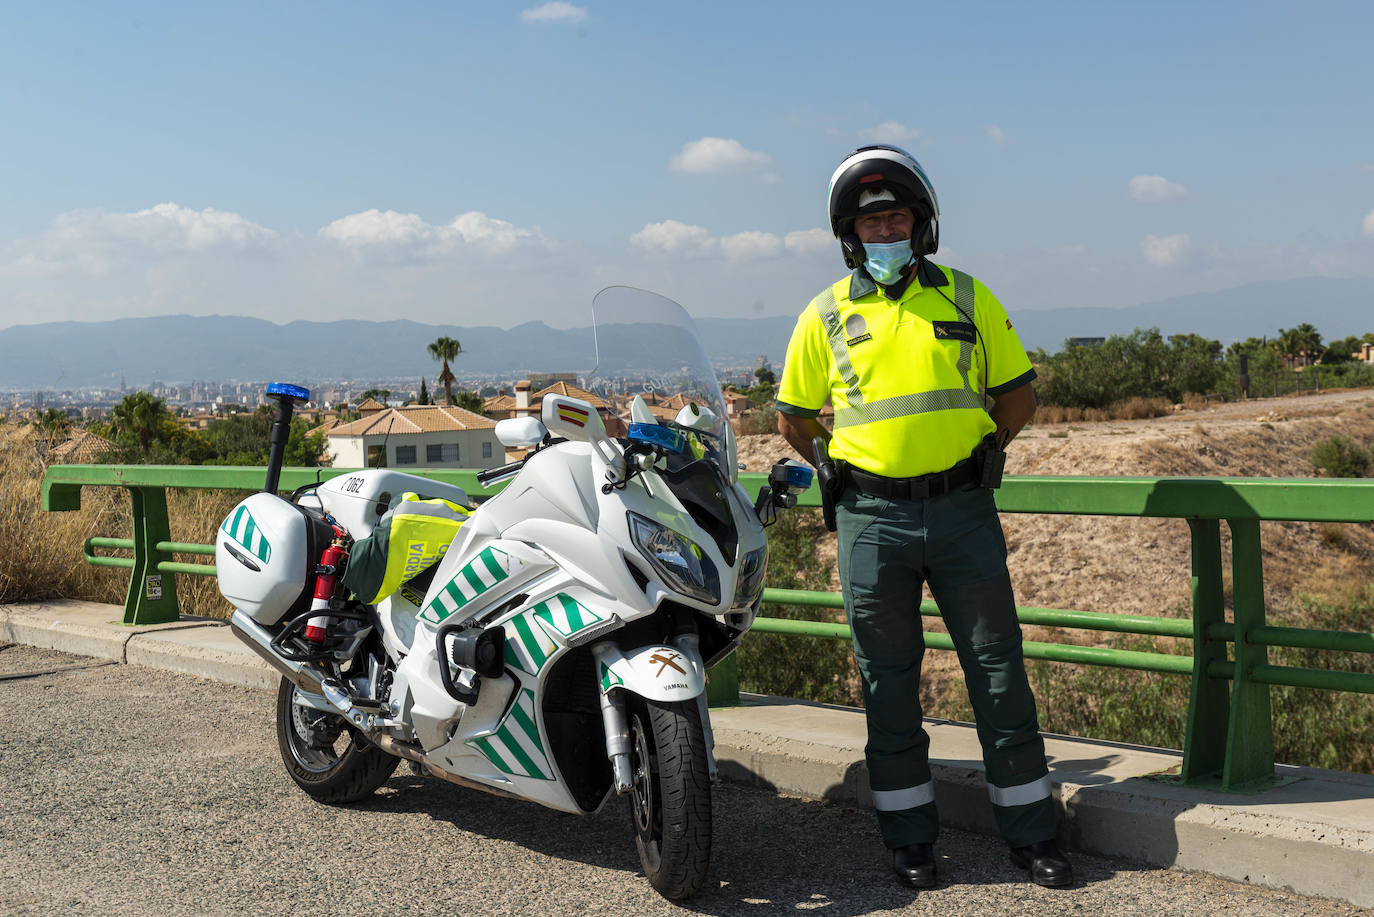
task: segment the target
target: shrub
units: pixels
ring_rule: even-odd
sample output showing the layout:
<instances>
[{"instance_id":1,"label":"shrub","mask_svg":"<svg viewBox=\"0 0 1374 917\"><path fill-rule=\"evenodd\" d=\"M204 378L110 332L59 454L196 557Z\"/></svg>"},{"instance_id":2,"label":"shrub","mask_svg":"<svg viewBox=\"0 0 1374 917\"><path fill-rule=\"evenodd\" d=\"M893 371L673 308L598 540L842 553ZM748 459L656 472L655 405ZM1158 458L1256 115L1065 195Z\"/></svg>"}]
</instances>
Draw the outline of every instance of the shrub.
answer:
<instances>
[{"instance_id":1,"label":"shrub","mask_svg":"<svg viewBox=\"0 0 1374 917\"><path fill-rule=\"evenodd\" d=\"M752 409L748 416L738 423L738 435L765 435L777 433L778 413L775 407L771 402Z\"/></svg>"},{"instance_id":2,"label":"shrub","mask_svg":"<svg viewBox=\"0 0 1374 917\"><path fill-rule=\"evenodd\" d=\"M1326 477L1355 478L1369 476L1374 465L1374 457L1368 449L1348 438L1340 435L1335 435L1317 443L1313 447L1310 454L1311 461Z\"/></svg>"},{"instance_id":3,"label":"shrub","mask_svg":"<svg viewBox=\"0 0 1374 917\"><path fill-rule=\"evenodd\" d=\"M747 635L737 654L741 688L746 691L794 697L821 702L849 704L860 703L849 644L842 640L756 633ZM768 586L779 588L829 590L830 565L819 562L816 548L827 536L818 510L798 509L780 512L778 522L768 529L770 551ZM762 612L765 616L800 620L843 621L842 611L798 606L765 605Z\"/></svg>"}]
</instances>

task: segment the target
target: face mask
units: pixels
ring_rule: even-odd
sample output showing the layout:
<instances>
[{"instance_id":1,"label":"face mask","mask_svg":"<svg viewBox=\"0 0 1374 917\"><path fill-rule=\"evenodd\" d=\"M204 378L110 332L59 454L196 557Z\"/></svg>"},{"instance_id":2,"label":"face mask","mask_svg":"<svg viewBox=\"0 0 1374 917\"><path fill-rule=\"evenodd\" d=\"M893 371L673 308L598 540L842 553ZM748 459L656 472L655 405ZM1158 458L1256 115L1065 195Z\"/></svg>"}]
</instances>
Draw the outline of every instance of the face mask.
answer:
<instances>
[{"instance_id":1,"label":"face mask","mask_svg":"<svg viewBox=\"0 0 1374 917\"><path fill-rule=\"evenodd\" d=\"M902 269L912 262L914 255L910 240L903 240L898 242L888 243L869 243L864 245L866 259L864 266L872 278L880 284L887 286L900 279Z\"/></svg>"}]
</instances>

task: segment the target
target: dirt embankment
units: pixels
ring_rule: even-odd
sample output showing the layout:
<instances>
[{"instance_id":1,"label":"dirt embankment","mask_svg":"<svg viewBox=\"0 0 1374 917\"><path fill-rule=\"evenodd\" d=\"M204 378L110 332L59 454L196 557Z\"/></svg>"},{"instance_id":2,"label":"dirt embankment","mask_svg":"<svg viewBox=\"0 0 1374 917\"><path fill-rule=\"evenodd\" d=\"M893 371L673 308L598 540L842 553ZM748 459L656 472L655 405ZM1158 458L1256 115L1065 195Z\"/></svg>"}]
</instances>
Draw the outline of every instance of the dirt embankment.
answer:
<instances>
[{"instance_id":1,"label":"dirt embankment","mask_svg":"<svg viewBox=\"0 0 1374 917\"><path fill-rule=\"evenodd\" d=\"M1181 411L1159 419L1031 426L1009 447L1008 475L1313 477L1319 473L1309 459L1312 445L1337 433L1374 445L1374 391L1360 390L1222 405L1202 411ZM1009 563L1019 605L1153 615L1188 615L1191 585L1189 528L1184 520L1017 514L1002 515L1010 553ZM1266 522L1262 528L1266 598L1272 621L1283 621L1285 601L1294 590L1339 595L1342 583L1362 583L1374 578L1374 526ZM739 452L749 471L763 471L792 452L780 436L742 436ZM1089 642L1095 635L1081 632L1055 638ZM833 535L821 553L834 565ZM1229 539L1223 525L1223 547L1229 565Z\"/></svg>"}]
</instances>

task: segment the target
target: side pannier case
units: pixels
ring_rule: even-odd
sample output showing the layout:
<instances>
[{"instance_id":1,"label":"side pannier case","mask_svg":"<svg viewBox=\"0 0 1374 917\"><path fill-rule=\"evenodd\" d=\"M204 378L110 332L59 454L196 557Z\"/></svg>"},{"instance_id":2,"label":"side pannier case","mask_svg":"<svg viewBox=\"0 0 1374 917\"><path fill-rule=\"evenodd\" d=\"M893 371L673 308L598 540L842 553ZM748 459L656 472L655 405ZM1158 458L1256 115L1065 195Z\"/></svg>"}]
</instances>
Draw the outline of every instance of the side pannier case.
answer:
<instances>
[{"instance_id":1,"label":"side pannier case","mask_svg":"<svg viewBox=\"0 0 1374 917\"><path fill-rule=\"evenodd\" d=\"M273 494L259 493L245 499L230 512L216 534L216 561L219 589L226 600L265 627L307 612L313 592L316 564L333 535L332 528L318 516Z\"/></svg>"}]
</instances>

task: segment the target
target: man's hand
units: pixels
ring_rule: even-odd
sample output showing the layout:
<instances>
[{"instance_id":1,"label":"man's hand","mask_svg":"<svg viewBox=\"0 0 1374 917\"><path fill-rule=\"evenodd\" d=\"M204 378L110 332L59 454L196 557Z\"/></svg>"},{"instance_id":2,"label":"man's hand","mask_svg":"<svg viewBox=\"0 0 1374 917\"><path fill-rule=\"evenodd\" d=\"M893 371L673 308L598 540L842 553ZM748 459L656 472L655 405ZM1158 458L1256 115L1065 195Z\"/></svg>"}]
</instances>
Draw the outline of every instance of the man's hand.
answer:
<instances>
[{"instance_id":1,"label":"man's hand","mask_svg":"<svg viewBox=\"0 0 1374 917\"><path fill-rule=\"evenodd\" d=\"M1036 401L1031 384L1027 383L995 397L994 405L989 413L997 427L996 436L1000 446L1004 448L1033 417L1036 407Z\"/></svg>"},{"instance_id":2,"label":"man's hand","mask_svg":"<svg viewBox=\"0 0 1374 917\"><path fill-rule=\"evenodd\" d=\"M828 442L831 437L830 432L814 417L801 417L779 412L778 417L778 431L804 460L814 465L811 442L814 437L821 436Z\"/></svg>"}]
</instances>

